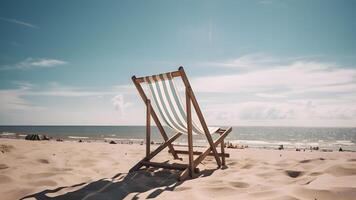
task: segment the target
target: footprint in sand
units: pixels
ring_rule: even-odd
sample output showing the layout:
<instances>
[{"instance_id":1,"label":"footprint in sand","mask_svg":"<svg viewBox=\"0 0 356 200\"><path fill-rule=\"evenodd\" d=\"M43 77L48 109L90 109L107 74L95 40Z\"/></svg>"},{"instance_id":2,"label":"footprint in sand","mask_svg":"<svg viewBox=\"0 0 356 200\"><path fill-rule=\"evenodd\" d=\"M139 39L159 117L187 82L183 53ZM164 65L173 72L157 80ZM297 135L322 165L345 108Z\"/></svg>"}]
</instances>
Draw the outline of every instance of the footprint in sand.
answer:
<instances>
[{"instance_id":1,"label":"footprint in sand","mask_svg":"<svg viewBox=\"0 0 356 200\"><path fill-rule=\"evenodd\" d=\"M43 164L49 164L49 161L45 159L38 159L37 161Z\"/></svg>"},{"instance_id":2,"label":"footprint in sand","mask_svg":"<svg viewBox=\"0 0 356 200\"><path fill-rule=\"evenodd\" d=\"M313 172L309 174L312 176L318 176L323 174L325 173L319 172Z\"/></svg>"},{"instance_id":3,"label":"footprint in sand","mask_svg":"<svg viewBox=\"0 0 356 200\"><path fill-rule=\"evenodd\" d=\"M189 190L192 188L190 187L186 187L182 186L184 187L179 187L174 189L174 191L184 191Z\"/></svg>"},{"instance_id":4,"label":"footprint in sand","mask_svg":"<svg viewBox=\"0 0 356 200\"><path fill-rule=\"evenodd\" d=\"M236 166L238 163L239 162L231 161L233 162L229 162L226 164L230 167Z\"/></svg>"},{"instance_id":5,"label":"footprint in sand","mask_svg":"<svg viewBox=\"0 0 356 200\"><path fill-rule=\"evenodd\" d=\"M311 183L312 182L318 178L316 177L305 177L303 178L302 178L298 180L296 180L296 183L300 185L307 185Z\"/></svg>"},{"instance_id":6,"label":"footprint in sand","mask_svg":"<svg viewBox=\"0 0 356 200\"><path fill-rule=\"evenodd\" d=\"M335 176L347 176L356 175L356 166L353 164L338 164L340 165L336 165L332 166L325 170L325 172L331 174Z\"/></svg>"},{"instance_id":7,"label":"footprint in sand","mask_svg":"<svg viewBox=\"0 0 356 200\"><path fill-rule=\"evenodd\" d=\"M14 149L14 147L12 145L0 144L0 151L3 153L8 153Z\"/></svg>"},{"instance_id":8,"label":"footprint in sand","mask_svg":"<svg viewBox=\"0 0 356 200\"><path fill-rule=\"evenodd\" d=\"M0 170L10 168L5 164L0 164Z\"/></svg>"},{"instance_id":9,"label":"footprint in sand","mask_svg":"<svg viewBox=\"0 0 356 200\"><path fill-rule=\"evenodd\" d=\"M244 165L240 168L243 169L249 169L253 167L253 165L248 163Z\"/></svg>"},{"instance_id":10,"label":"footprint in sand","mask_svg":"<svg viewBox=\"0 0 356 200\"><path fill-rule=\"evenodd\" d=\"M300 171L290 170L286 170L285 172L288 176L292 178L296 178L302 175L304 173Z\"/></svg>"},{"instance_id":11,"label":"footprint in sand","mask_svg":"<svg viewBox=\"0 0 356 200\"><path fill-rule=\"evenodd\" d=\"M308 159L300 161L299 163L309 163L315 161L322 161L326 159L322 158L318 158L316 159Z\"/></svg>"},{"instance_id":12,"label":"footprint in sand","mask_svg":"<svg viewBox=\"0 0 356 200\"><path fill-rule=\"evenodd\" d=\"M229 182L229 185L236 188L248 188L250 185L248 183L235 181L233 182Z\"/></svg>"},{"instance_id":13,"label":"footprint in sand","mask_svg":"<svg viewBox=\"0 0 356 200\"><path fill-rule=\"evenodd\" d=\"M0 176L0 184L6 184L10 182L12 182L12 180L9 176L1 175Z\"/></svg>"},{"instance_id":14,"label":"footprint in sand","mask_svg":"<svg viewBox=\"0 0 356 200\"><path fill-rule=\"evenodd\" d=\"M92 159L83 159L79 161L80 165L88 166L89 165L93 165L98 162L96 161L98 160Z\"/></svg>"}]
</instances>

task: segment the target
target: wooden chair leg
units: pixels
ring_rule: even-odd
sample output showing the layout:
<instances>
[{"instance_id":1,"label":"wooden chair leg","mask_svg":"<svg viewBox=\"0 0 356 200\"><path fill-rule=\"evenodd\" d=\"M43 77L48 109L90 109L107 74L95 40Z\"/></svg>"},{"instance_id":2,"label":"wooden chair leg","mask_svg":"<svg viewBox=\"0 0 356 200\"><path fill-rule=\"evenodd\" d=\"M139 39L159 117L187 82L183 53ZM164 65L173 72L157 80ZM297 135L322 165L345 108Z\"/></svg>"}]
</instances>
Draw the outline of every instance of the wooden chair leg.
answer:
<instances>
[{"instance_id":1,"label":"wooden chair leg","mask_svg":"<svg viewBox=\"0 0 356 200\"><path fill-rule=\"evenodd\" d=\"M186 89L186 102L187 120L187 125L188 139L188 143L189 161L189 173L190 177L193 177L194 175L194 166L193 147L193 143L192 128L192 124L191 107L191 102L190 98L189 91L190 90Z\"/></svg>"},{"instance_id":2,"label":"wooden chair leg","mask_svg":"<svg viewBox=\"0 0 356 200\"><path fill-rule=\"evenodd\" d=\"M209 132L209 130L202 113L198 103L196 99L193 91L191 87L188 79L183 68L184 67L179 67L179 70L181 74L181 77L183 81L186 88L186 95L188 95L195 109L197 115L201 124L207 139L213 153L216 161L219 168L221 167L221 161L218 155L218 153L215 146L211 136Z\"/></svg>"},{"instance_id":3,"label":"wooden chair leg","mask_svg":"<svg viewBox=\"0 0 356 200\"><path fill-rule=\"evenodd\" d=\"M208 156L211 151L212 153L212 150L210 146L205 150L204 152L197 157L194 161L193 167L195 168L204 160L206 156ZM213 146L214 144L214 147L218 146L231 131L232 129L231 127L226 130L226 131L222 133L218 139L214 141ZM180 181L182 181L188 178L189 174L189 170L188 168L182 172L179 178Z\"/></svg>"},{"instance_id":4,"label":"wooden chair leg","mask_svg":"<svg viewBox=\"0 0 356 200\"><path fill-rule=\"evenodd\" d=\"M147 99L146 104L146 110L147 108L146 115L146 157L148 157L150 153L150 142L151 142L150 138L151 134L150 124L151 108L150 110L151 106L150 101L151 100Z\"/></svg>"},{"instance_id":5,"label":"wooden chair leg","mask_svg":"<svg viewBox=\"0 0 356 200\"><path fill-rule=\"evenodd\" d=\"M221 151L222 157L221 155L222 162L222 166L225 166L225 148L224 139L222 139L221 146Z\"/></svg>"}]
</instances>

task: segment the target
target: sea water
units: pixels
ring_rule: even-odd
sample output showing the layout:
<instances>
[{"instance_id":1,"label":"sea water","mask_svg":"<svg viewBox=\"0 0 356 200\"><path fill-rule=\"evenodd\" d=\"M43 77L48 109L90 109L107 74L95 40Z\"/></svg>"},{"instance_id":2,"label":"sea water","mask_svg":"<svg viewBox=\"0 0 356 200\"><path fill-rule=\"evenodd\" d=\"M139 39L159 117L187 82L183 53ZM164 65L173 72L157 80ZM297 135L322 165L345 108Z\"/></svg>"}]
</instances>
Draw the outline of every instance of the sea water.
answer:
<instances>
[{"instance_id":1,"label":"sea water","mask_svg":"<svg viewBox=\"0 0 356 200\"><path fill-rule=\"evenodd\" d=\"M311 147L318 147L322 149L338 150L340 147L344 150L356 151L356 128L302 127L272 127L238 126L233 128L233 130L225 140L232 143L255 148L278 148L281 144L285 148L293 148L308 149ZM0 138L15 136L18 137L23 137L28 134L43 134L51 137L76 140L121 140L144 141L145 137L145 126L0 126ZM156 127L151 127L152 134L151 138L156 142L162 142L163 140ZM206 141L204 137L200 136L195 136L195 145L205 145ZM187 138L184 135L176 141L179 143L186 143ZM175 133L168 128L164 128L169 136Z\"/></svg>"}]
</instances>

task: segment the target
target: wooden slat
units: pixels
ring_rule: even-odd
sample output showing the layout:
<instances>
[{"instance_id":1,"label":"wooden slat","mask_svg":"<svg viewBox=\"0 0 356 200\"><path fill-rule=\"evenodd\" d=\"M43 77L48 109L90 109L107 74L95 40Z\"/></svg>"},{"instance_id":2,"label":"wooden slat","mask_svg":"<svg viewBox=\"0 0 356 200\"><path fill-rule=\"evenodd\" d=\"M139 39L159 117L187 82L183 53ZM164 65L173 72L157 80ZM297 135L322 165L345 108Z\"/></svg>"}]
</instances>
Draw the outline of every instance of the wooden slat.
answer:
<instances>
[{"instance_id":1,"label":"wooden slat","mask_svg":"<svg viewBox=\"0 0 356 200\"><path fill-rule=\"evenodd\" d=\"M211 151L211 147L208 147L205 151L194 160L194 167L196 167ZM227 129L218 139L214 141L214 147L215 147L231 132L232 128L231 127ZM181 181L186 179L189 175L189 170L187 169L181 173L180 179Z\"/></svg>"},{"instance_id":2,"label":"wooden slat","mask_svg":"<svg viewBox=\"0 0 356 200\"><path fill-rule=\"evenodd\" d=\"M179 71L175 71L166 73L167 74L169 73L173 78L176 77L177 77L181 76L181 72ZM136 77L137 84L138 83L140 83L145 82L144 77ZM158 74L156 75L151 75L154 76L159 76L162 74Z\"/></svg>"},{"instance_id":3,"label":"wooden slat","mask_svg":"<svg viewBox=\"0 0 356 200\"><path fill-rule=\"evenodd\" d=\"M195 158L194 165L195 166L197 166L207 155L211 151L209 148L207 149L196 159ZM227 129L218 139L214 141L214 145L215 147L220 143L221 143L222 140L231 132L232 128L231 127Z\"/></svg>"},{"instance_id":4,"label":"wooden slat","mask_svg":"<svg viewBox=\"0 0 356 200\"><path fill-rule=\"evenodd\" d=\"M219 133L223 133L227 130L219 128L216 132Z\"/></svg>"},{"instance_id":5,"label":"wooden slat","mask_svg":"<svg viewBox=\"0 0 356 200\"><path fill-rule=\"evenodd\" d=\"M181 76L181 72L179 71L174 71L172 72L171 73L172 77L177 77Z\"/></svg>"},{"instance_id":6,"label":"wooden slat","mask_svg":"<svg viewBox=\"0 0 356 200\"><path fill-rule=\"evenodd\" d=\"M178 154L189 154L189 152L185 150L179 150L175 149L175 152ZM229 158L230 156L231 155L227 153L221 154L223 153L218 153L219 158L220 157L224 155L224 157ZM204 152L195 151L193 151L193 155L200 155ZM214 154L210 152L207 156L213 156Z\"/></svg>"},{"instance_id":7,"label":"wooden slat","mask_svg":"<svg viewBox=\"0 0 356 200\"><path fill-rule=\"evenodd\" d=\"M150 109L151 115L160 132L160 133L165 141L169 140L168 139L168 137L165 131L156 114L153 108L152 109L152 105L150 105ZM134 76L133 75L132 79L141 97L145 103L148 99L141 86L139 83L138 79ZM169 146L169 151L170 149L172 154L174 158L175 159L179 159L178 155L176 154L172 145L172 144L169 143L168 148Z\"/></svg>"},{"instance_id":8,"label":"wooden slat","mask_svg":"<svg viewBox=\"0 0 356 200\"><path fill-rule=\"evenodd\" d=\"M158 147L156 149L143 159L130 169L129 172L135 171L142 167L143 166L142 163L143 161L147 161L151 159L155 156L161 151L168 146L175 140L180 136L182 135L182 133L178 133L176 134L170 138L165 142Z\"/></svg>"},{"instance_id":9,"label":"wooden slat","mask_svg":"<svg viewBox=\"0 0 356 200\"><path fill-rule=\"evenodd\" d=\"M221 161L218 155L218 153L215 146L214 146L212 138L209 132L208 127L206 123L200 108L195 96L191 87L188 79L183 68L184 67L179 67L179 71L181 72L181 76L186 88L189 92L189 95L198 117L204 130L205 134L213 153L218 166L219 168L221 165Z\"/></svg>"},{"instance_id":10,"label":"wooden slat","mask_svg":"<svg viewBox=\"0 0 356 200\"><path fill-rule=\"evenodd\" d=\"M140 78L135 78L136 82L139 83L145 82L143 77L138 77Z\"/></svg>"}]
</instances>

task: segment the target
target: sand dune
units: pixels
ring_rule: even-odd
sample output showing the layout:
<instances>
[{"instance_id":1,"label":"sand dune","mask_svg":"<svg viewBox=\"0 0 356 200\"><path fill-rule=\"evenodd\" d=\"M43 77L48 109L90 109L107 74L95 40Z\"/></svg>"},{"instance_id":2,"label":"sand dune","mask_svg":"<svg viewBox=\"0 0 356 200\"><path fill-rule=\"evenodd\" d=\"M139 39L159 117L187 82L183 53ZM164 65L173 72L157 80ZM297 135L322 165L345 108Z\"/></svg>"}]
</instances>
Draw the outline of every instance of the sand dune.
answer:
<instances>
[{"instance_id":1,"label":"sand dune","mask_svg":"<svg viewBox=\"0 0 356 200\"><path fill-rule=\"evenodd\" d=\"M88 143L44 141L31 141L0 139L0 187L1 199L52 199L144 199L148 198L169 199L246 199L303 200L311 199L326 200L351 200L356 198L356 153L348 152L304 152L246 149L240 150L228 149L231 157L227 159L227 168L220 170L215 169L214 159L205 160L200 167L201 171L198 178L177 183L177 171L172 170L150 169L128 174L128 169L144 155L144 146L138 145L95 143ZM166 152L162 152L154 161L171 161L171 156ZM187 157L183 157L184 162Z\"/></svg>"}]
</instances>

